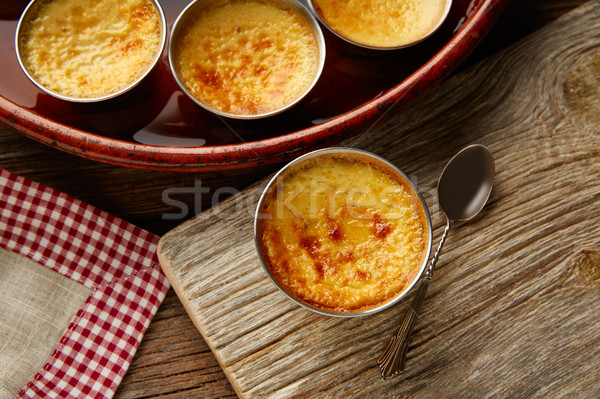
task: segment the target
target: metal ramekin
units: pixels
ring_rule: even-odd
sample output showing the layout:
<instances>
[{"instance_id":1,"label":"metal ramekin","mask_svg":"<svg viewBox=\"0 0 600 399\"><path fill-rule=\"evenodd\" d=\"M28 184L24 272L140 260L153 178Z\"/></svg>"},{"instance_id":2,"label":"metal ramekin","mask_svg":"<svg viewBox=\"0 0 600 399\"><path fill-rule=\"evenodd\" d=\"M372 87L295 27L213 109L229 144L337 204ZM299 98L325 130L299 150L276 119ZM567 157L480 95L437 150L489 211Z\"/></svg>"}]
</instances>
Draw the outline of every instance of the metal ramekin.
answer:
<instances>
[{"instance_id":1,"label":"metal ramekin","mask_svg":"<svg viewBox=\"0 0 600 399\"><path fill-rule=\"evenodd\" d=\"M387 160L377 155L363 150L339 147L334 147L314 151L299 157L289 163L277 172L264 189L257 205L254 220L254 235L256 250L263 268L275 285L291 300L302 307L323 315L339 317L352 317L365 316L385 310L403 300L414 286L420 279L428 263L432 245L432 230L431 218L425 201L417 187L404 172ZM399 293L392 299L377 306L364 311L347 313L329 311L311 306L289 293L279 284L270 271L261 251L259 232L259 226L261 218L261 209L264 201L290 169L304 163L309 160L334 154L341 154L348 155L380 164L396 174L404 181L418 200L426 221L427 245L426 252L422 263L418 267L418 271L413 280Z\"/></svg>"},{"instance_id":2,"label":"metal ramekin","mask_svg":"<svg viewBox=\"0 0 600 399\"><path fill-rule=\"evenodd\" d=\"M167 39L167 24L165 16L161 6L158 0L151 0L159 15L161 28L161 39L154 58L152 62L145 72L138 77L135 81L123 88L115 92L97 97L77 97L64 95L56 92L46 87L31 74L22 58L21 39L26 24L31 16L36 13L40 5L49 0L33 0L28 5L23 12L17 26L15 37L15 47L18 61L23 71L30 80L42 91L56 98L67 101L82 103L92 103L112 99L121 95L129 91L135 87L152 71L159 61L162 55Z\"/></svg>"},{"instance_id":3,"label":"metal ramekin","mask_svg":"<svg viewBox=\"0 0 600 399\"><path fill-rule=\"evenodd\" d=\"M317 12L312 0L307 0L312 13L313 13L322 25L334 35L351 47L364 50L385 51L394 51L413 46L423 41L432 35L442 26L448 15L452 4L452 0L446 0L444 10L438 22L427 34L412 42L397 46L385 47L368 45L363 43L357 42L339 33L325 21L321 15Z\"/></svg>"},{"instance_id":4,"label":"metal ramekin","mask_svg":"<svg viewBox=\"0 0 600 399\"><path fill-rule=\"evenodd\" d=\"M296 0L269 0L274 3L280 3L290 7L306 20L316 39L319 52L319 59L316 73L311 84L301 96L292 102L278 109L265 113L249 115L244 115L225 112L215 109L202 102L189 92L179 75L174 65L175 49L175 44L181 31L186 25L189 20L194 17L197 11L205 7L215 0L195 0L188 5L179 15L172 28L168 49L169 64L173 75L177 83L183 92L198 105L211 113L224 117L235 119L246 120L259 119L275 115L291 108L299 102L310 92L317 82L324 68L326 53L326 47L324 37L318 22L307 8Z\"/></svg>"}]
</instances>

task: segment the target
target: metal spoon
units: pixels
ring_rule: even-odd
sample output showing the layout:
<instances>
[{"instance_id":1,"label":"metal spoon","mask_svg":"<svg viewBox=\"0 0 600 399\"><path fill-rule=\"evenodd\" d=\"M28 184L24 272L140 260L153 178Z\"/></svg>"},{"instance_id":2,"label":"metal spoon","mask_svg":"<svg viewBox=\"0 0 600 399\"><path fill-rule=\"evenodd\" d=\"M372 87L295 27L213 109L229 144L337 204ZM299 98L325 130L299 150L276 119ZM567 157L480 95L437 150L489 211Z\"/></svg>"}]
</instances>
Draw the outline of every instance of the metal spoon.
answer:
<instances>
[{"instance_id":1,"label":"metal spoon","mask_svg":"<svg viewBox=\"0 0 600 399\"><path fill-rule=\"evenodd\" d=\"M424 299L429 284L432 278L435 266L449 230L452 223L471 219L479 213L486 203L491 193L495 171L495 165L492 155L486 147L481 145L472 145L463 149L448 162L439 179L437 188L438 196L438 202L446 217L446 226L440 242L435 254L424 275L411 307L405 317L398 333L394 335L384 353L378 360L382 375L384 379L404 371L409 340L413 325Z\"/></svg>"}]
</instances>

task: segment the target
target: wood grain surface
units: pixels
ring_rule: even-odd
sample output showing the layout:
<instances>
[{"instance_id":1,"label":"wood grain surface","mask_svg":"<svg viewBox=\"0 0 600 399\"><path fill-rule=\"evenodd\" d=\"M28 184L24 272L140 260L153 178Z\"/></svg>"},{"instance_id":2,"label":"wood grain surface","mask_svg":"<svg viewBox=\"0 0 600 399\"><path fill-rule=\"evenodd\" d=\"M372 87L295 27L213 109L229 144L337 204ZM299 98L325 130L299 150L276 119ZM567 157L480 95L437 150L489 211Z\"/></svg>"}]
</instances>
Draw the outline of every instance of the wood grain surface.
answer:
<instances>
[{"instance_id":1,"label":"wood grain surface","mask_svg":"<svg viewBox=\"0 0 600 399\"><path fill-rule=\"evenodd\" d=\"M553 179L557 169L570 171L571 163L579 166L569 173L578 173L590 148L576 142L582 130L578 130L571 141L553 131L556 121L563 118L572 129L576 125L596 134L598 106L587 106L581 99L598 97L597 68L588 56L559 63L543 63L550 71L538 70L517 81L526 87L517 91L521 97L527 87L535 92L527 95L548 98L539 82L557 69L569 74L572 88L570 97L553 98L550 111L537 111L524 117L537 133L529 137L526 131L488 130L485 102L490 98L492 108L513 90L520 71L502 67L509 86L504 90L502 81L494 80L499 88L498 92L476 94L483 119L476 123L478 111L465 110L458 100L478 91L479 79L464 78L468 68L485 71L486 58L529 34L537 35L537 31L587 0L516 0L510 2L498 23L464 64L455 83L446 87L466 94L446 93L444 101L458 95L452 108L443 115L450 130L438 124L435 128L421 132L421 126L431 122L425 105L422 112L410 111L413 119L407 124L405 112L390 119L386 124L373 127L356 145L364 148L371 138L383 141L383 155L394 154L405 146L419 150L398 164L416 177L435 214L434 177L454 150L485 135L487 143L492 142L496 157L508 162L535 151L510 172L505 171L504 179L512 180L515 173L523 187L504 188L498 180L492 202L485 212L492 212L497 205L494 199L512 196L510 204L526 208L535 207L537 220L528 218L534 211L526 211L519 220L514 215L507 220L514 229L508 236L514 248L504 247L493 250L502 257L495 260L499 274L503 274L503 265L513 263L528 266L513 276L502 276L513 281L496 287L494 281L487 283L509 301L512 289L525 283L534 284L537 270L558 270L556 262L561 262L565 276L563 297L572 293L575 303L581 295L578 287L597 287L597 239L580 228L579 219L567 220L577 201L562 199L544 209L528 195L541 192L546 184L557 185L556 189L574 196L568 178ZM273 171L274 167L237 173L211 173L189 174L157 172L124 168L91 161L39 144L0 124L0 167L65 192L159 235L165 233L222 198L211 195L196 196L188 190L198 181L213 194L221 187L240 190ZM115 397L120 398L233 398L236 394L207 344L192 323L172 289L152 322ZM471 259L462 247L470 239L488 240L480 235L492 220L484 213L480 218L451 232L425 306L423 324L437 300L432 295L440 295L448 275ZM578 397L586 397L599 383L581 386L581 378L571 377L570 366L574 362L565 358L574 345L592 359L595 348L587 347L590 343L575 336L569 343L567 352L561 352L558 340L548 347L556 357L548 367L556 378L554 384L582 390ZM535 351L516 356L522 365L513 390L501 395L491 388L487 394L485 389L467 381L462 386L465 397L490 396L517 397L531 376L541 373L535 367ZM425 378L419 386L424 386L432 380L426 376L443 374L439 369L466 367L457 361L448 365L442 357L439 362L420 363L430 368L402 378L412 382L415 394L420 392L415 379ZM409 356L409 370L416 371L414 358L424 353L433 332L424 324L417 327ZM474 302L455 315L444 309L448 329L455 329L470 318L479 317L474 307L480 297L473 291ZM165 194L174 189L180 190L170 196L186 206L185 212L165 201ZM499 302L494 312L509 319L509 308L518 313L517 306L503 308ZM592 207L576 211L586 213L589 223L599 220ZM454 246L462 246L457 260L448 255ZM437 386L438 397L447 397L444 382ZM514 154L509 153L514 147L513 135L517 143L526 144ZM536 306L524 293L521 306ZM513 376L498 369L498 382ZM529 53L521 51L521 67L528 63ZM557 36L552 39L568 48L567 38ZM554 227L548 227L552 218L563 213ZM532 342L538 338L525 330L523 334ZM563 243L560 235L576 235ZM488 233L489 240L498 236L501 232ZM512 118L507 118L507 128L515 125ZM494 64L503 64L502 59L490 58ZM531 168L534 172L529 178L524 168ZM577 375L581 375L583 366L576 365ZM432 171L425 173L419 169L424 165ZM474 237L469 233L473 227L479 234ZM537 248L541 255L536 257L531 248ZM574 188L583 183L575 178ZM427 115L423 123L415 119ZM426 98L418 104L431 104ZM411 160L424 158L411 166ZM561 317L556 317L555 324L561 324ZM507 341L502 341L502 346L510 347ZM534 64L539 56L529 59ZM570 317L570 309L563 317Z\"/></svg>"},{"instance_id":2,"label":"wood grain surface","mask_svg":"<svg viewBox=\"0 0 600 399\"><path fill-rule=\"evenodd\" d=\"M492 396L513 397L600 396L597 371L600 364L600 321L596 316L600 289L600 181L600 2L594 0L514 46L447 80L430 94L383 125L344 144L374 152L394 162L416 181L431 208L436 237L440 235L444 222L435 201L435 183L446 161L462 147L475 142L487 145L495 157L497 174L491 200L478 219L453 228L438 264L438 269L409 347L407 371L400 377L382 381L376 362L406 310L406 304L365 318L341 319L317 315L294 304L275 288L259 264L253 241L253 210L266 181L261 181L164 235L158 248L161 263L187 311L225 371L238 395L244 398L275 397L473 397Z\"/></svg>"}]
</instances>

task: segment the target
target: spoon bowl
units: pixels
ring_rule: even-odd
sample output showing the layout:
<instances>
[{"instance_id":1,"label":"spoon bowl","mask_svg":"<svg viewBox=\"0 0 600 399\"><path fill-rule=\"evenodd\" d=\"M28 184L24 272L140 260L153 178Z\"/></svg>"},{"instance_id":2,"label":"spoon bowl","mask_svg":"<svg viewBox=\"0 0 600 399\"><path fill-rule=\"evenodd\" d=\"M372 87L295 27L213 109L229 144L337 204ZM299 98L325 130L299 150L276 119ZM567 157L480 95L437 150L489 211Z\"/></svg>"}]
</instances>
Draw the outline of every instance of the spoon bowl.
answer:
<instances>
[{"instance_id":1,"label":"spoon bowl","mask_svg":"<svg viewBox=\"0 0 600 399\"><path fill-rule=\"evenodd\" d=\"M439 179L437 188L439 204L447 218L453 221L465 221L474 218L481 210L488 200L492 187L495 167L493 157L487 148L481 145L472 145L465 148L457 154L448 162Z\"/></svg>"},{"instance_id":2,"label":"spoon bowl","mask_svg":"<svg viewBox=\"0 0 600 399\"><path fill-rule=\"evenodd\" d=\"M492 155L484 145L472 145L465 148L455 155L446 165L438 181L438 202L446 218L446 226L435 254L423 276L421 283L411 306L402 323L398 332L393 336L384 353L378 360L382 375L384 379L404 371L408 345L414 322L422 305L439 256L452 222L469 220L475 217L483 208L491 193L495 171L495 165Z\"/></svg>"}]
</instances>

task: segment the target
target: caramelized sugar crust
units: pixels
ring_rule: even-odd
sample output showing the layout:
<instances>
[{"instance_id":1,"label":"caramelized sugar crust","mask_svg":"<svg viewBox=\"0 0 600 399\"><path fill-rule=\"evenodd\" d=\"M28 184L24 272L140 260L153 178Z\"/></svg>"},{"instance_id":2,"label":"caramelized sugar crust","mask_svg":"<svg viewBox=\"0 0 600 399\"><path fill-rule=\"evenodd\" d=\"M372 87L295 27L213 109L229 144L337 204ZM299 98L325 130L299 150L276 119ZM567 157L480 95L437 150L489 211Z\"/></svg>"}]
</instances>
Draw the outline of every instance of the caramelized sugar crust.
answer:
<instances>
[{"instance_id":1,"label":"caramelized sugar crust","mask_svg":"<svg viewBox=\"0 0 600 399\"><path fill-rule=\"evenodd\" d=\"M427 255L428 236L426 215L410 185L393 170L354 156L329 155L311 160L283 174L263 202L258 229L259 245L266 264L275 280L291 295L312 306L325 310L344 313L364 311L390 301L402 292L416 278Z\"/></svg>"}]
</instances>

